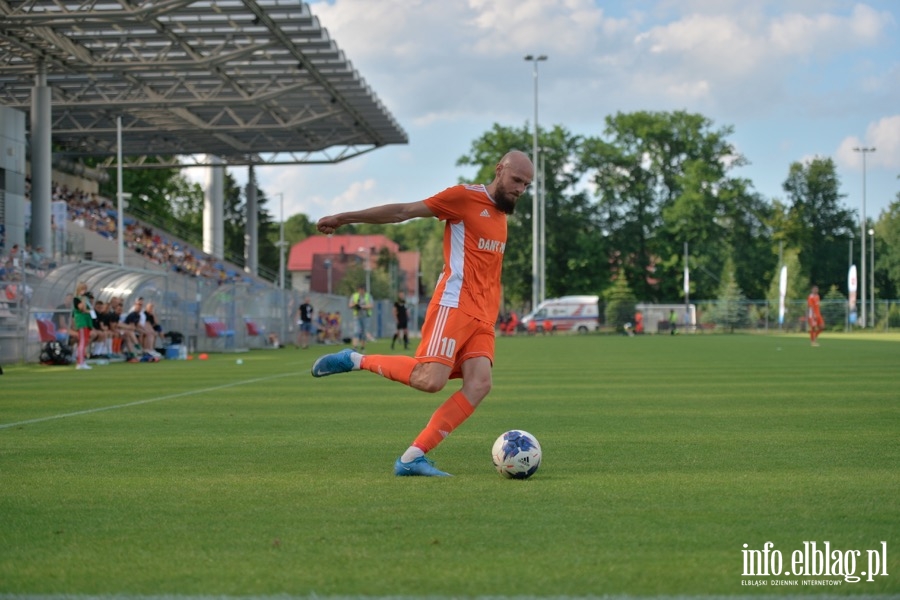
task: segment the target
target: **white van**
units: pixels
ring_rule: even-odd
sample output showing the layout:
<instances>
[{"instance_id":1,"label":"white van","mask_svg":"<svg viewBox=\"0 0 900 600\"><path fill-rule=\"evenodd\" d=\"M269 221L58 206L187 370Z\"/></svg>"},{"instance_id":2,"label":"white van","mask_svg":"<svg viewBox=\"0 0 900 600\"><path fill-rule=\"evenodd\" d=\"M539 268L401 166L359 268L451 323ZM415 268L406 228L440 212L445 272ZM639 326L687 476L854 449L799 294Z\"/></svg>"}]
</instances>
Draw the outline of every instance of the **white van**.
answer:
<instances>
[{"instance_id":1,"label":"white van","mask_svg":"<svg viewBox=\"0 0 900 600\"><path fill-rule=\"evenodd\" d=\"M542 330L545 322L549 321L552 325L554 331L570 331L580 333L585 333L598 330L599 326L599 310L598 305L599 297L595 295L574 295L546 300L538 305L536 310L522 318L522 323L526 329L532 320L536 322L538 332Z\"/></svg>"}]
</instances>

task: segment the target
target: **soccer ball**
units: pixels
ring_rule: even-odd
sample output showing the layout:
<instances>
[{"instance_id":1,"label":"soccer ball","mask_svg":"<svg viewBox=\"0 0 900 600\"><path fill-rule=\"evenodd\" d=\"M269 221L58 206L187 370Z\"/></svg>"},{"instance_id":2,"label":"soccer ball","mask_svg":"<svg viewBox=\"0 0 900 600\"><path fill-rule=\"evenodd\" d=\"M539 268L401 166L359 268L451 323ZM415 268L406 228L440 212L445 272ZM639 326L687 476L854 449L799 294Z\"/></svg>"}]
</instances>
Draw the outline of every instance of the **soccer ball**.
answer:
<instances>
[{"instance_id":1,"label":"soccer ball","mask_svg":"<svg viewBox=\"0 0 900 600\"><path fill-rule=\"evenodd\" d=\"M499 474L506 478L517 479L526 479L537 471L541 463L542 453L540 444L532 434L521 430L510 430L499 436L493 445L492 452L493 463Z\"/></svg>"}]
</instances>

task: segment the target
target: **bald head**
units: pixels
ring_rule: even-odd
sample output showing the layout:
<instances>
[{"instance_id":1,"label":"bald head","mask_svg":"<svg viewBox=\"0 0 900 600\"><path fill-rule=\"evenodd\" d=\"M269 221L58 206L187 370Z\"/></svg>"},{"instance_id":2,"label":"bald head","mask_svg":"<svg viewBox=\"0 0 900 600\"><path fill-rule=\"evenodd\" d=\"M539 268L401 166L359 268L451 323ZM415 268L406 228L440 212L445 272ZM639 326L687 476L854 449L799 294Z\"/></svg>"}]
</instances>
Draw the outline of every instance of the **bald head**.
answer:
<instances>
[{"instance_id":1,"label":"bald head","mask_svg":"<svg viewBox=\"0 0 900 600\"><path fill-rule=\"evenodd\" d=\"M501 159L500 164L509 167L519 169L529 170L533 173L533 163L527 154L518 150L513 150L506 153Z\"/></svg>"},{"instance_id":2,"label":"bald head","mask_svg":"<svg viewBox=\"0 0 900 600\"><path fill-rule=\"evenodd\" d=\"M488 191L500 210L508 214L514 211L518 198L532 182L534 175L534 168L531 159L523 152L513 149L505 154L495 168L495 178L488 187Z\"/></svg>"}]
</instances>

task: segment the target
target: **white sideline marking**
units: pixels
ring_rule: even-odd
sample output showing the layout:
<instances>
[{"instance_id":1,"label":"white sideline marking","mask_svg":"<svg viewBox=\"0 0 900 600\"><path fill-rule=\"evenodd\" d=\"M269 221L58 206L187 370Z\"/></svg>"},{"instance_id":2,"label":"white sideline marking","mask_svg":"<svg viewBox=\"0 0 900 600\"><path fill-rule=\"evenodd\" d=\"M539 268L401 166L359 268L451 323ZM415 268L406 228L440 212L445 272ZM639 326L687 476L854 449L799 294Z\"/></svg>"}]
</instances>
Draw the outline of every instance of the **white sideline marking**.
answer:
<instances>
[{"instance_id":1,"label":"white sideline marking","mask_svg":"<svg viewBox=\"0 0 900 600\"><path fill-rule=\"evenodd\" d=\"M302 596L295 595L241 596L206 595L140 595L118 594L94 595L72 594L0 594L0 600L415 600L419 599L436 600L454 600L459 597L434 595L420 596L403 595L385 596L341 595L320 595L314 594ZM681 595L639 596L615 594L613 595L583 596L472 596L470 600L783 600L788 596L766 595ZM897 597L891 594L865 594L852 596L853 600L881 600ZM810 600L846 600L847 595L803 595Z\"/></svg>"},{"instance_id":2,"label":"white sideline marking","mask_svg":"<svg viewBox=\"0 0 900 600\"><path fill-rule=\"evenodd\" d=\"M235 382L207 388L130 402L122 404L96 408L32 419L18 422L4 424L0 423L0 430L15 427L71 417L136 406L193 395L207 393L213 391L290 376L295 376L296 372ZM31 596L31 598L51 598L54 596ZM14 597L0 594L0 599ZM115 598L119 596L111 596L107 598ZM90 598L89 595L83 598Z\"/></svg>"}]
</instances>

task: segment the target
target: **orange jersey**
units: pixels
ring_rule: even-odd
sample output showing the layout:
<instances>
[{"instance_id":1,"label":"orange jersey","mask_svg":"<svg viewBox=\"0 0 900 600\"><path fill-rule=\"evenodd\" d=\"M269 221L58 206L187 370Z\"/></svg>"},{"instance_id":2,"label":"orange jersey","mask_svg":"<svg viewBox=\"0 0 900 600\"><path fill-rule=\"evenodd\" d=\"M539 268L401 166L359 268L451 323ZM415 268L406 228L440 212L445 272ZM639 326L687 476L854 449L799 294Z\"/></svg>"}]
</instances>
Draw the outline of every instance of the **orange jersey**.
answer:
<instances>
[{"instance_id":1,"label":"orange jersey","mask_svg":"<svg viewBox=\"0 0 900 600\"><path fill-rule=\"evenodd\" d=\"M441 306L457 308L464 313L487 323L494 323L500 304L502 262L507 238L507 215L499 210L483 185L457 185L447 189L424 201L429 209L440 219L446 221L443 247L444 265L435 289L434 300Z\"/></svg>"},{"instance_id":2,"label":"orange jersey","mask_svg":"<svg viewBox=\"0 0 900 600\"><path fill-rule=\"evenodd\" d=\"M814 325L823 322L820 310L820 298L818 294L810 294L807 299L808 307L808 322Z\"/></svg>"}]
</instances>

